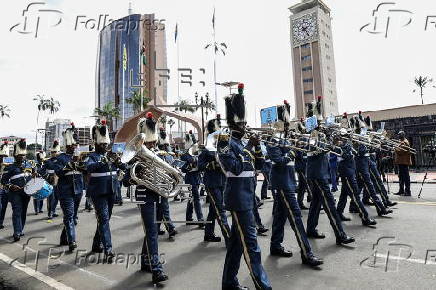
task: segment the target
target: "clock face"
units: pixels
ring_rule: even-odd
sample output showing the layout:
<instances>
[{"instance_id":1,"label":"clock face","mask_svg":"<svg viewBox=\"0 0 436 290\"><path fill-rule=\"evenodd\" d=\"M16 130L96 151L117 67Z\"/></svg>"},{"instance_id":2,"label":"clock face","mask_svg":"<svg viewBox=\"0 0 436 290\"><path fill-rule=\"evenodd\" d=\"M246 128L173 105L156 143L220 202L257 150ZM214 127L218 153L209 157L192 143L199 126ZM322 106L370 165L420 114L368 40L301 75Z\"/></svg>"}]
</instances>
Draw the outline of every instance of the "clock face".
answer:
<instances>
[{"instance_id":1,"label":"clock face","mask_svg":"<svg viewBox=\"0 0 436 290\"><path fill-rule=\"evenodd\" d=\"M318 30L316 18L315 14L309 14L293 21L293 40L294 46L303 45L301 44L307 43L314 39L314 38L318 36Z\"/></svg>"}]
</instances>

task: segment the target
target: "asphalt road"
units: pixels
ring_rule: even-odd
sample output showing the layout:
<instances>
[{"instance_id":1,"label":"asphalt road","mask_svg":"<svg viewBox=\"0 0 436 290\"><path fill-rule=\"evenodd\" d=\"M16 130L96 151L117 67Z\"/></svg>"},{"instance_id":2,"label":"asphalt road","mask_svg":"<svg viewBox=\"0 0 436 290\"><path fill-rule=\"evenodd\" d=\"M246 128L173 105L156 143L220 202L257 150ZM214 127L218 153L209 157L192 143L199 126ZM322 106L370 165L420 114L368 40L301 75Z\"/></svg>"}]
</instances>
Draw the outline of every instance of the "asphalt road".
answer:
<instances>
[{"instance_id":1,"label":"asphalt road","mask_svg":"<svg viewBox=\"0 0 436 290\"><path fill-rule=\"evenodd\" d=\"M98 257L94 255L86 256L90 249L96 225L95 214L83 211L84 206L82 202L78 228L78 250L71 254L64 253L65 248L57 246L62 226L61 215L50 223L45 220L45 214L33 215L33 203L29 204L28 219L25 230L25 236L19 243L12 243L11 211L9 205L5 222L6 228L0 231L0 288L11 289L152 289L156 287L167 289L220 289L221 277L225 254L224 243L203 243L203 231L193 226L177 225L178 234L175 241L169 241L166 235L159 238L160 251L170 280L163 286L152 285L150 274L140 272L139 256L143 239L143 231L137 207L126 200L123 206L115 206L111 225L114 250L119 255L114 265L98 263ZM270 235L258 237L262 252L262 261L274 289L433 289L436 278L436 228L436 184L425 184L422 199L415 199L420 186L416 184L412 188L413 198L391 196L392 200L401 201L389 218L377 218L378 224L376 228L363 227L357 215L347 214L354 219L344 225L346 232L357 239L350 247L336 246L334 236L326 215L321 215L318 229L328 236L323 240L311 240L314 252L325 260L325 264L317 271L302 265L296 240L290 226L286 227L284 246L294 252L294 257L286 259L268 256ZM272 201L266 201L260 211L264 224L271 229L272 217ZM183 220L186 203L170 202L172 219ZM254 288L243 259L239 275L240 283ZM398 184L390 186L392 193L398 189ZM376 215L375 209L370 207L370 214ZM303 211L303 219L307 220L307 211ZM207 214L207 208L204 204L202 213Z\"/></svg>"}]
</instances>

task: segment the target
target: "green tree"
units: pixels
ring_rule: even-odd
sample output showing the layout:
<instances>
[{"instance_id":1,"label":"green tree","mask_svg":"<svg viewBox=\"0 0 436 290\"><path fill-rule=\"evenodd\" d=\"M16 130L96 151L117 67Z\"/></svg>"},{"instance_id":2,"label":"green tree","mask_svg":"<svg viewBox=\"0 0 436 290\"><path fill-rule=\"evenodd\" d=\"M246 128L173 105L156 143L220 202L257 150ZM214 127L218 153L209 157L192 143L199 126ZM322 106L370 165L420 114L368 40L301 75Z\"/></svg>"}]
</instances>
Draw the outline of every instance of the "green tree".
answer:
<instances>
[{"instance_id":1,"label":"green tree","mask_svg":"<svg viewBox=\"0 0 436 290\"><path fill-rule=\"evenodd\" d=\"M193 107L191 107L191 104L189 100L181 100L180 102L176 102L175 105L176 106L175 111L183 112L185 113L189 112L192 113L196 112L196 109Z\"/></svg>"},{"instance_id":2,"label":"green tree","mask_svg":"<svg viewBox=\"0 0 436 290\"><path fill-rule=\"evenodd\" d=\"M422 103L423 105L424 103L423 98L424 94L424 90L427 86L433 82L433 79L432 79L428 77L418 76L420 77L415 77L414 83L418 88L420 91L420 95ZM412 91L416 93L416 89Z\"/></svg>"},{"instance_id":3,"label":"green tree","mask_svg":"<svg viewBox=\"0 0 436 290\"><path fill-rule=\"evenodd\" d=\"M37 96L32 99L37 102L37 111L38 109L37 116L37 127L35 139L35 143L38 143L38 137L39 117L41 112L49 111L50 114L54 114L59 111L60 107L60 105L59 101L55 100L53 97L47 98L46 99L44 95L35 95ZM35 150L35 156L36 154L36 148Z\"/></svg>"},{"instance_id":4,"label":"green tree","mask_svg":"<svg viewBox=\"0 0 436 290\"><path fill-rule=\"evenodd\" d=\"M10 118L10 114L9 116L10 110L8 105L0 105L0 118L2 118L6 117Z\"/></svg>"},{"instance_id":5,"label":"green tree","mask_svg":"<svg viewBox=\"0 0 436 290\"><path fill-rule=\"evenodd\" d=\"M114 102L111 102L106 104L101 108L96 108L94 109L94 113L100 117L103 117L108 123L109 128L113 131L113 119L119 118L120 116L119 108L115 107L113 103Z\"/></svg>"},{"instance_id":6,"label":"green tree","mask_svg":"<svg viewBox=\"0 0 436 290\"><path fill-rule=\"evenodd\" d=\"M131 96L130 98L126 99L126 102L133 105L133 108L135 115L141 112L141 93L139 89L136 89L132 91ZM142 96L142 106L144 111L147 108L148 104L151 100L150 98L146 96L146 93L145 90Z\"/></svg>"}]
</instances>

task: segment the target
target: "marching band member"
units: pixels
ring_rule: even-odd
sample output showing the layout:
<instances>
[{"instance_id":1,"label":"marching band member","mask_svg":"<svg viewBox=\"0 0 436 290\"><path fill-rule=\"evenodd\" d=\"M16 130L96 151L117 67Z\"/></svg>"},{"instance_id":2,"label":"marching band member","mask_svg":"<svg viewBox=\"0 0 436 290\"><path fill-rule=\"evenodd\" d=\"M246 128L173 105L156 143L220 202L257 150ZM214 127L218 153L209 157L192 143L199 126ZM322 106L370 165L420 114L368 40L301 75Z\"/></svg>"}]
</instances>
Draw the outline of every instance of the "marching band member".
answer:
<instances>
[{"instance_id":1,"label":"marching band member","mask_svg":"<svg viewBox=\"0 0 436 290\"><path fill-rule=\"evenodd\" d=\"M238 94L230 96L225 99L227 123L231 131L231 137L228 144L218 146L218 160L227 177L224 195L224 200L225 208L231 212L232 216L232 224L230 238L228 243L223 274L222 289L248 289L239 285L237 275L240 265L241 256L243 255L246 262L252 279L255 285L256 289L272 289L270 282L264 269L261 263L261 252L257 242L254 216L253 213L254 206L255 172L256 168L260 169L264 161L261 150L260 141L256 136L252 136L248 141L247 145L243 146L242 139L246 132L246 114L245 102L243 92L244 87L243 84L238 84Z\"/></svg>"},{"instance_id":2,"label":"marching band member","mask_svg":"<svg viewBox=\"0 0 436 290\"><path fill-rule=\"evenodd\" d=\"M118 157L114 162L108 158L107 154L108 146L110 143L109 131L104 120L99 124L95 125L92 129L92 137L95 144L95 152L93 152L86 158L86 168L90 176L87 192L91 198L95 209L97 220L97 226L92 247L92 251L96 253L100 253L104 251L104 258L107 263L112 263L115 256L113 252L112 245L110 227L110 220L114 203L117 183L117 168L122 166L120 159Z\"/></svg>"},{"instance_id":3,"label":"marching band member","mask_svg":"<svg viewBox=\"0 0 436 290\"><path fill-rule=\"evenodd\" d=\"M162 262L161 264L158 248L158 228L155 222L156 218L155 213L155 208L158 212L162 206L162 196L157 192L152 191L143 185L137 185L135 193L134 193L138 200L140 195L142 203L139 206L145 236L144 237L141 256L141 270L153 273L152 274L152 280L154 284L168 280L168 275L164 272ZM153 118L153 114L148 111L146 118L142 118L138 121L137 130L138 134L145 133L144 146L151 150L155 148L157 139L156 130L156 122ZM130 171L128 169L123 181L125 186L135 185L135 183L130 177Z\"/></svg>"},{"instance_id":4,"label":"marching band member","mask_svg":"<svg viewBox=\"0 0 436 290\"><path fill-rule=\"evenodd\" d=\"M42 168L44 164L45 153L42 151L36 153L36 159L37 161L36 166L36 170L39 172ZM39 199L33 199L33 203L35 214L36 215L40 214L38 213L43 213L42 207L43 209L43 201L42 199L38 200Z\"/></svg>"},{"instance_id":5,"label":"marching band member","mask_svg":"<svg viewBox=\"0 0 436 290\"><path fill-rule=\"evenodd\" d=\"M308 181L312 194L312 201L309 209L309 213L307 223L307 236L311 238L320 239L324 239L325 235L317 231L317 228L321 206L322 204L325 211L336 236L336 245L353 243L356 240L352 237L347 236L343 228L341 220L337 211L333 195L332 195L328 181L330 177L329 170L329 161L328 154L329 150L325 146L325 135L319 132L317 127L311 133L315 139L315 143L314 145L309 142L308 150L313 152L307 153L307 175ZM322 120L321 108L322 104L319 96L316 106L318 120ZM308 117L313 119L314 115L312 104L309 104ZM320 144L318 141L324 142ZM315 149L311 147L315 145Z\"/></svg>"},{"instance_id":6,"label":"marching band member","mask_svg":"<svg viewBox=\"0 0 436 290\"><path fill-rule=\"evenodd\" d=\"M161 198L161 205L159 208L157 220L163 221L169 235L169 238L173 238L178 233L176 229L174 224L173 224L170 216L170 212L169 203L167 198ZM160 128L158 139L158 145L159 151L157 155L163 160L172 166L173 159L174 160L167 150L169 146L169 142L167 134L165 128ZM161 223L158 223L159 234L164 234L160 230Z\"/></svg>"},{"instance_id":7,"label":"marching band member","mask_svg":"<svg viewBox=\"0 0 436 290\"><path fill-rule=\"evenodd\" d=\"M298 178L297 197L298 202L301 210L308 210L309 208L305 206L304 201L304 194L307 189L308 194L307 197L307 202L311 202L312 195L310 191L310 187L308 186L306 174L307 158L307 154L302 151L296 151L295 154L295 170L297 173ZM301 134L305 134L306 130L303 124L303 118L297 123L297 129L296 127L297 132Z\"/></svg>"},{"instance_id":8,"label":"marching band member","mask_svg":"<svg viewBox=\"0 0 436 290\"><path fill-rule=\"evenodd\" d=\"M357 154L355 159L356 163L357 176L359 189L359 196L362 191L366 190L368 196L373 202L376 208L377 212L379 216L383 216L394 212L390 209L386 209L385 207L378 197L375 190L374 185L371 180L369 169L370 162L369 153L367 146L362 143L358 143L360 144L356 144L357 148ZM354 121L355 131L356 135L361 133L361 129L365 127L365 123L362 116L359 113L359 116L355 116ZM366 200L365 195L362 201L365 205Z\"/></svg>"},{"instance_id":9,"label":"marching band member","mask_svg":"<svg viewBox=\"0 0 436 290\"><path fill-rule=\"evenodd\" d=\"M284 140L279 140L273 137L271 141L276 145L267 145L267 151L272 161L271 181L274 197L272 233L271 237L270 252L271 256L288 257L292 257L292 252L285 250L282 245L284 237L284 225L288 219L301 250L301 255L302 263L314 267L323 264L323 260L316 257L313 253L304 228L301 212L295 195L296 187L294 164L294 160L295 154L290 149L285 147L289 143ZM286 101L282 109L283 115L285 139L289 130L290 114L290 106Z\"/></svg>"},{"instance_id":10,"label":"marching band member","mask_svg":"<svg viewBox=\"0 0 436 290\"><path fill-rule=\"evenodd\" d=\"M261 199L263 200L267 200L272 198L268 196L267 193L268 190L271 190L271 173L272 163L269 157L269 156L266 155L265 158L264 166L263 166L261 171L264 178L263 179L261 190Z\"/></svg>"},{"instance_id":11,"label":"marching band member","mask_svg":"<svg viewBox=\"0 0 436 290\"><path fill-rule=\"evenodd\" d=\"M400 144L395 150L395 155L394 162L398 167L399 173L398 171L399 185L399 192L393 195L411 196L410 185L410 179L409 168L412 164L411 153L401 148L402 146L409 147L410 145L405 133L402 129L398 134L400 140Z\"/></svg>"},{"instance_id":12,"label":"marching band member","mask_svg":"<svg viewBox=\"0 0 436 290\"><path fill-rule=\"evenodd\" d=\"M24 187L28 181L32 178L31 174L25 171L25 161L27 152L26 147L26 141L22 139L14 145L14 156L15 160L14 163L5 168L6 173L2 175L1 183L8 192L8 198L11 203L12 209L12 219L14 231L13 236L14 242L19 241L21 236L25 236L23 230L25 225L28 205L31 197L24 192Z\"/></svg>"},{"instance_id":13,"label":"marching band member","mask_svg":"<svg viewBox=\"0 0 436 290\"><path fill-rule=\"evenodd\" d=\"M58 201L56 190L57 177L55 173L57 166L57 157L60 152L60 148L59 141L55 140L50 150L51 157L45 161L40 173L46 180L49 184L53 186L54 192L47 198L47 202L48 220L58 216L56 213L56 208Z\"/></svg>"},{"instance_id":14,"label":"marching band member","mask_svg":"<svg viewBox=\"0 0 436 290\"><path fill-rule=\"evenodd\" d=\"M192 156L197 153L198 147L197 142L193 133L190 130L189 133L185 135L185 152L180 158L180 160L185 162L181 169L184 174L185 172L185 183L191 185L192 189L192 196L189 200L187 204L186 215L186 219L188 226L190 221L194 221L192 216L194 209L198 221L202 221L204 220L200 201L199 186L201 183L201 178L200 173L198 169L198 160L197 156ZM198 227L204 227L204 223L200 223ZM192 155L188 153L192 151Z\"/></svg>"},{"instance_id":15,"label":"marching band member","mask_svg":"<svg viewBox=\"0 0 436 290\"><path fill-rule=\"evenodd\" d=\"M225 183L225 177L219 164L216 159L216 153L213 149L214 144L206 144L209 146L202 150L198 158L198 164L199 170L204 172L203 182L205 186L209 199L209 210L207 218L208 223L205 225L204 242L220 242L221 238L216 236L214 231L215 225L215 219L217 222L221 229L222 234L227 246L230 235L230 228L228 224L223 202L223 194ZM208 142L215 142L215 146L221 134L217 132L221 127L219 114L216 119L210 120L207 124L207 132L209 137L207 138Z\"/></svg>"},{"instance_id":16,"label":"marching band member","mask_svg":"<svg viewBox=\"0 0 436 290\"><path fill-rule=\"evenodd\" d=\"M371 150L370 155L370 164L369 168L371 176L371 180L373 183L377 192L379 193L386 208L387 207L391 207L397 205L397 202L392 202L389 198L387 191L385 187L379 170L377 164L377 154L376 150Z\"/></svg>"},{"instance_id":17,"label":"marching band member","mask_svg":"<svg viewBox=\"0 0 436 290\"><path fill-rule=\"evenodd\" d=\"M5 188L0 184L0 229L3 229L4 227L3 223L8 203L8 194ZM3 174L7 173L6 168L6 164L4 159L9 156L9 148L8 143L6 140L4 143L0 145L0 181Z\"/></svg>"},{"instance_id":18,"label":"marching band member","mask_svg":"<svg viewBox=\"0 0 436 290\"><path fill-rule=\"evenodd\" d=\"M77 156L74 155L77 145L75 130L73 123L71 128L67 128L62 134L65 148L65 153L60 154L53 163L56 163L56 168L55 172L58 177L58 183L56 187L56 194L63 212L63 221L64 227L61 234L60 241L60 245L68 245L70 252L77 248L75 227L77 223L75 218L80 204L83 192L84 184L82 171L84 170L83 166L78 163ZM59 152L59 144L54 143L52 151Z\"/></svg>"},{"instance_id":19,"label":"marching band member","mask_svg":"<svg viewBox=\"0 0 436 290\"><path fill-rule=\"evenodd\" d=\"M356 166L354 158L355 151L351 142L351 141L342 142L338 137L335 141L336 145L341 148L341 155L338 167L339 173L342 183L341 191L337 207L338 213L342 221L347 221L351 220L343 215L347 200L347 196L349 196L356 206L358 212L362 220L362 224L366 226L372 226L378 223L370 217L359 196L359 189L356 176ZM345 135L348 125L343 127L342 132ZM347 118L346 113L343 118Z\"/></svg>"}]
</instances>

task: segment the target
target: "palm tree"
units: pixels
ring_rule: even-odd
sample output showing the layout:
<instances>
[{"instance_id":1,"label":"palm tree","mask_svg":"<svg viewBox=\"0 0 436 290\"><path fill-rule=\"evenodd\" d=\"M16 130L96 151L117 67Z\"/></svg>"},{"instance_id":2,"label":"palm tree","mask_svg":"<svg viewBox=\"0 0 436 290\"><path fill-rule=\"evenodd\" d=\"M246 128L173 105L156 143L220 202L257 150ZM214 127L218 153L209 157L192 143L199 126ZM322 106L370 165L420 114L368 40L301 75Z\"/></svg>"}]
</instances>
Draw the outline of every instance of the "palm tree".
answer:
<instances>
[{"instance_id":1,"label":"palm tree","mask_svg":"<svg viewBox=\"0 0 436 290\"><path fill-rule=\"evenodd\" d=\"M37 96L32 99L37 102L37 107L38 111L37 116L37 128L36 132L35 143L38 144L37 141L38 136L39 118L41 111L44 112L48 110L50 114L54 114L59 111L60 107L60 103L52 97L50 98L45 98L45 95L35 95ZM35 155L36 153L36 146L35 148Z\"/></svg>"},{"instance_id":2,"label":"palm tree","mask_svg":"<svg viewBox=\"0 0 436 290\"><path fill-rule=\"evenodd\" d=\"M190 101L188 100L182 100L180 101L175 103L175 107L176 105L175 111L184 112L185 114L188 112L192 113L196 112L196 108L192 107ZM186 122L184 122L185 128L185 132L186 130Z\"/></svg>"},{"instance_id":3,"label":"palm tree","mask_svg":"<svg viewBox=\"0 0 436 290\"><path fill-rule=\"evenodd\" d=\"M101 108L96 108L94 109L94 113L100 117L102 117L107 120L110 129L113 131L113 121L114 117L116 119L120 117L120 115L119 108L115 107L114 106L113 102L110 102L106 104Z\"/></svg>"},{"instance_id":4,"label":"palm tree","mask_svg":"<svg viewBox=\"0 0 436 290\"><path fill-rule=\"evenodd\" d=\"M141 98L142 100L142 107L144 111L146 109L148 104L151 100L150 98L146 97L146 94L144 90L144 93L141 97L141 93L139 89L134 89L136 90L133 90L130 98L126 99L126 101L128 104L132 104L135 115L141 112Z\"/></svg>"},{"instance_id":5,"label":"palm tree","mask_svg":"<svg viewBox=\"0 0 436 290\"><path fill-rule=\"evenodd\" d=\"M169 119L167 122L168 126L169 124L170 130L170 141L172 141L172 128L175 124L175 121L173 119Z\"/></svg>"},{"instance_id":6,"label":"palm tree","mask_svg":"<svg viewBox=\"0 0 436 290\"><path fill-rule=\"evenodd\" d=\"M196 109L193 107L191 107L191 104L189 100L182 100L180 101L175 103L176 109L175 107L175 111L183 112L185 113L189 112L192 113L196 112Z\"/></svg>"},{"instance_id":7,"label":"palm tree","mask_svg":"<svg viewBox=\"0 0 436 290\"><path fill-rule=\"evenodd\" d=\"M167 122L167 116L163 115L159 118L159 123L164 127L166 126Z\"/></svg>"},{"instance_id":8,"label":"palm tree","mask_svg":"<svg viewBox=\"0 0 436 290\"><path fill-rule=\"evenodd\" d=\"M8 105L0 105L0 118L2 118L2 120L5 116L6 117L10 118L10 114L9 116L10 110Z\"/></svg>"},{"instance_id":9,"label":"palm tree","mask_svg":"<svg viewBox=\"0 0 436 290\"><path fill-rule=\"evenodd\" d=\"M420 89L420 94L422 102L423 105L424 103L423 98L424 92L423 92L427 85L428 85L433 82L433 79L432 79L428 77L418 76L420 77L415 77L415 78L414 82L416 86ZM415 92L416 92L416 89L412 91Z\"/></svg>"}]
</instances>

